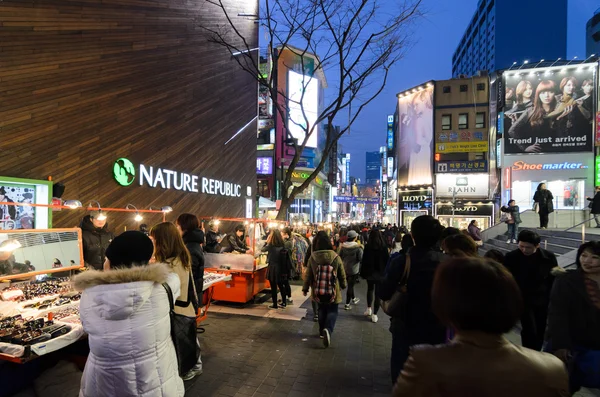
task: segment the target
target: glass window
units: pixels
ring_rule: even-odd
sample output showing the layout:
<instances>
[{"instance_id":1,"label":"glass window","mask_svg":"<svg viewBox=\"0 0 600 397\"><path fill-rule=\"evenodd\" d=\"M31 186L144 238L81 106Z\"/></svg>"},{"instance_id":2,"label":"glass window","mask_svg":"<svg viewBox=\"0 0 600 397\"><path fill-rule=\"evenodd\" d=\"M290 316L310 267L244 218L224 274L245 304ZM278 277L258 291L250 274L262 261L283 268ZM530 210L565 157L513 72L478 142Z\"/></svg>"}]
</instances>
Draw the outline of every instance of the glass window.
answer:
<instances>
[{"instance_id":1,"label":"glass window","mask_svg":"<svg viewBox=\"0 0 600 397\"><path fill-rule=\"evenodd\" d=\"M478 83L477 86L477 90L480 91L484 91L485 89L485 83Z\"/></svg>"},{"instance_id":2,"label":"glass window","mask_svg":"<svg viewBox=\"0 0 600 397\"><path fill-rule=\"evenodd\" d=\"M467 92L468 90L468 85L460 85L460 92Z\"/></svg>"},{"instance_id":3,"label":"glass window","mask_svg":"<svg viewBox=\"0 0 600 397\"><path fill-rule=\"evenodd\" d=\"M468 127L468 114L466 113L461 113L463 114L459 114L458 124L458 128L461 129L467 129Z\"/></svg>"},{"instance_id":4,"label":"glass window","mask_svg":"<svg viewBox=\"0 0 600 397\"><path fill-rule=\"evenodd\" d=\"M443 93L451 93L451 87L449 86L444 86L443 89Z\"/></svg>"},{"instance_id":5,"label":"glass window","mask_svg":"<svg viewBox=\"0 0 600 397\"><path fill-rule=\"evenodd\" d=\"M450 115L442 115L442 130L450 130L452 127L452 116Z\"/></svg>"},{"instance_id":6,"label":"glass window","mask_svg":"<svg viewBox=\"0 0 600 397\"><path fill-rule=\"evenodd\" d=\"M476 120L475 127L478 128L485 128L485 113L481 112L476 114Z\"/></svg>"}]
</instances>

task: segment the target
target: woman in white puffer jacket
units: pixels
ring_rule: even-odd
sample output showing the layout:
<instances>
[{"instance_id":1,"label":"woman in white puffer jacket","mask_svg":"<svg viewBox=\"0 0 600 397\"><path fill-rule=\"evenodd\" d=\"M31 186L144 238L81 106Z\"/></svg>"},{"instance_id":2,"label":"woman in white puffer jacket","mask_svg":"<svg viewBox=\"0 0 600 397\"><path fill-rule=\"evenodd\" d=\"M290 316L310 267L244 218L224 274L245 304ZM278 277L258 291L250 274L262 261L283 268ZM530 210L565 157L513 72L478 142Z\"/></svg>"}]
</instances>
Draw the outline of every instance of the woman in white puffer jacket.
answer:
<instances>
[{"instance_id":1,"label":"woman in white puffer jacket","mask_svg":"<svg viewBox=\"0 0 600 397\"><path fill-rule=\"evenodd\" d=\"M170 306L167 294L161 283L167 282L176 297L180 294L180 280L167 264L148 264L153 252L153 245L150 239L141 232L131 231L120 235L112 241L106 252L107 259L104 265L105 272L93 270L87 271L74 278L75 289L83 291L80 304L80 311L82 324L89 337L90 354L87 361L81 382L80 397L114 397L118 396L163 397L180 397L185 395L184 384L178 373L177 359L170 331Z\"/></svg>"}]
</instances>

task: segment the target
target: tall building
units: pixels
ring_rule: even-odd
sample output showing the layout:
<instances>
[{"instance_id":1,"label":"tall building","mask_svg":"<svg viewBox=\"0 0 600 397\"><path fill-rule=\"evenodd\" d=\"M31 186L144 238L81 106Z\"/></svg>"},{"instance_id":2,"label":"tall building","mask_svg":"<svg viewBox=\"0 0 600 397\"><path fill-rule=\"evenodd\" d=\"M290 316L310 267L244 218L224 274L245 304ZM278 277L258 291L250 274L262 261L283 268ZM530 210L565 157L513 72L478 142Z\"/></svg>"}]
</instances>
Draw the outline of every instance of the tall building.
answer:
<instances>
[{"instance_id":1,"label":"tall building","mask_svg":"<svg viewBox=\"0 0 600 397\"><path fill-rule=\"evenodd\" d=\"M586 56L589 57L593 54L598 55L600 54L600 8L595 11L595 12L593 17L587 22L586 27Z\"/></svg>"},{"instance_id":2,"label":"tall building","mask_svg":"<svg viewBox=\"0 0 600 397\"><path fill-rule=\"evenodd\" d=\"M510 67L515 62L521 63L526 60L537 61L544 59L565 59L567 46L567 0L480 0L474 15L456 49L452 59L453 76L466 75L471 76L480 71L491 71Z\"/></svg>"},{"instance_id":3,"label":"tall building","mask_svg":"<svg viewBox=\"0 0 600 397\"><path fill-rule=\"evenodd\" d=\"M366 152L366 171L365 184L368 186L376 186L381 177L381 155L379 151L374 151L372 152Z\"/></svg>"}]
</instances>

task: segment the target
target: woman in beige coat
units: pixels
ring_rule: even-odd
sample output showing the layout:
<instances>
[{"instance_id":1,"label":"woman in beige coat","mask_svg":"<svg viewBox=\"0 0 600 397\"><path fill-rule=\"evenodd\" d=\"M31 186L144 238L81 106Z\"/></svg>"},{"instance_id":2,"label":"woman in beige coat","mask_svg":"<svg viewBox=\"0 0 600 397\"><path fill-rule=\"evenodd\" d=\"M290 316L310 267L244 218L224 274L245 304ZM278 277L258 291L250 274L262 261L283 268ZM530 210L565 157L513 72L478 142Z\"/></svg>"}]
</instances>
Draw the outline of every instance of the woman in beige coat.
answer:
<instances>
[{"instance_id":1,"label":"woman in beige coat","mask_svg":"<svg viewBox=\"0 0 600 397\"><path fill-rule=\"evenodd\" d=\"M150 237L154 243L154 260L163 263L167 263L171 268L174 273L178 275L181 283L180 295L176 298L175 307L174 309L176 313L190 317L196 318L196 310L198 306L196 288L193 280L191 268L191 257L179 232L173 223L164 222L154 226L150 231ZM188 372L182 376L183 380L190 380L202 373L202 363L200 355L197 364Z\"/></svg>"}]
</instances>

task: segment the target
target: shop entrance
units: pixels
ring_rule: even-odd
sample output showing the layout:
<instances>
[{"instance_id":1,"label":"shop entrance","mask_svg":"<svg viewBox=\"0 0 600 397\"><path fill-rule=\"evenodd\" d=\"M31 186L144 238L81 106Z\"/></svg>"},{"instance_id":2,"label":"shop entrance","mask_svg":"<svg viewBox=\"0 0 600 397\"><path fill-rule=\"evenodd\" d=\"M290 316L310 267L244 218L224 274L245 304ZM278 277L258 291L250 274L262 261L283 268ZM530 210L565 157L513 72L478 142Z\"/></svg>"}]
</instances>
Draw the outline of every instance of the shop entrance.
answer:
<instances>
[{"instance_id":1,"label":"shop entrance","mask_svg":"<svg viewBox=\"0 0 600 397\"><path fill-rule=\"evenodd\" d=\"M586 179L571 179L567 180L545 181L513 181L512 186L512 197L522 209L532 209L533 205L533 197L539 184L543 182L547 184L547 189L551 191L554 197L553 205L555 210L582 210L587 208L585 193L585 187Z\"/></svg>"},{"instance_id":2,"label":"shop entrance","mask_svg":"<svg viewBox=\"0 0 600 397\"><path fill-rule=\"evenodd\" d=\"M429 214L429 211L425 210L401 210L400 213L400 225L407 227L410 231L410 227L412 222L416 217Z\"/></svg>"}]
</instances>

